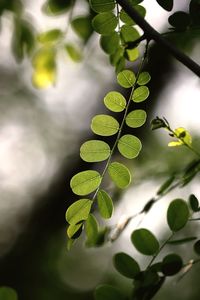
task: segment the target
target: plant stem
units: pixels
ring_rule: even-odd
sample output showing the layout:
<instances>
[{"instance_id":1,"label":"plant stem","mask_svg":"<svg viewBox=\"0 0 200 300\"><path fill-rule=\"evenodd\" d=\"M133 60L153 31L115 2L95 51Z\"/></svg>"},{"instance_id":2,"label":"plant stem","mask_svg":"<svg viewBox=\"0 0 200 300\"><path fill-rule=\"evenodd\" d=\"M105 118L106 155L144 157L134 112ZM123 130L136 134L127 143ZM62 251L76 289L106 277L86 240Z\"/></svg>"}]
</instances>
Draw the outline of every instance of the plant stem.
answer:
<instances>
[{"instance_id":1,"label":"plant stem","mask_svg":"<svg viewBox=\"0 0 200 300\"><path fill-rule=\"evenodd\" d=\"M186 55L167 40L158 32L138 14L138 12L132 7L128 1L129 0L118 0L116 1L125 11L143 30L148 40L153 40L162 46L179 61L183 64L189 69L193 72L199 77L200 77L200 66L195 62L188 56Z\"/></svg>"}]
</instances>

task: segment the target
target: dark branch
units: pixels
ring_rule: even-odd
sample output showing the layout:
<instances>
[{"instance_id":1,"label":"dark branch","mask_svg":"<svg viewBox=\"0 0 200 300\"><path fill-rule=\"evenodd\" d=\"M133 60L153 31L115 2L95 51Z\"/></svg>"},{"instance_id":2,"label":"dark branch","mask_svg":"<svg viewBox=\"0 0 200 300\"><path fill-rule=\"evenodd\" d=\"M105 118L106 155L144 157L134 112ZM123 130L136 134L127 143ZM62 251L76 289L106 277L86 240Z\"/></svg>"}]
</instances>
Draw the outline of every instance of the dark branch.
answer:
<instances>
[{"instance_id":1,"label":"dark branch","mask_svg":"<svg viewBox=\"0 0 200 300\"><path fill-rule=\"evenodd\" d=\"M145 35L148 40L153 40L162 46L178 60L193 72L199 77L200 77L200 66L177 48L169 42L159 33L142 18L137 12L130 4L127 0L118 0L116 1L125 11L141 28L144 32Z\"/></svg>"}]
</instances>

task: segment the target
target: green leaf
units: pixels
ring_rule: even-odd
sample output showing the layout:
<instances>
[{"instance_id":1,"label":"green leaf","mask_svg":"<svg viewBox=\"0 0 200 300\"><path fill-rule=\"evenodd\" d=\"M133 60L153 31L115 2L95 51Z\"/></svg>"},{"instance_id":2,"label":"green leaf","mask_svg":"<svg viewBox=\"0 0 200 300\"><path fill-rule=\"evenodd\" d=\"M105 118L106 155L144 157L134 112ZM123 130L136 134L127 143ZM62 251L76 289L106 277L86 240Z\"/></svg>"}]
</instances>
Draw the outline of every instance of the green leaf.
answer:
<instances>
[{"instance_id":1,"label":"green leaf","mask_svg":"<svg viewBox=\"0 0 200 300\"><path fill-rule=\"evenodd\" d=\"M103 141L97 140L92 140L88 141L83 144L82 145L80 149L80 156L84 161L89 162L98 162L106 160L109 157L110 153L110 148L108 144Z\"/></svg>"},{"instance_id":2,"label":"green leaf","mask_svg":"<svg viewBox=\"0 0 200 300\"><path fill-rule=\"evenodd\" d=\"M70 186L73 192L78 195L82 195L81 196L89 194L97 189L101 182L101 176L97 171L91 170L86 170L88 171L83 171L73 176L70 182Z\"/></svg>"},{"instance_id":3,"label":"green leaf","mask_svg":"<svg viewBox=\"0 0 200 300\"><path fill-rule=\"evenodd\" d=\"M76 62L80 62L83 58L81 51L75 46L72 44L67 43L66 45L65 43L65 49L68 54L73 61Z\"/></svg>"},{"instance_id":4,"label":"green leaf","mask_svg":"<svg viewBox=\"0 0 200 300\"><path fill-rule=\"evenodd\" d=\"M132 62L138 59L139 55L139 50L136 46L136 48L130 49L126 49L126 54L127 60L128 60Z\"/></svg>"},{"instance_id":5,"label":"green leaf","mask_svg":"<svg viewBox=\"0 0 200 300\"><path fill-rule=\"evenodd\" d=\"M139 32L134 28L128 25L123 25L120 32L121 36L125 43L130 42L132 42L138 39L140 36Z\"/></svg>"},{"instance_id":6,"label":"green leaf","mask_svg":"<svg viewBox=\"0 0 200 300\"><path fill-rule=\"evenodd\" d=\"M126 119L126 123L129 127L133 128L137 128L142 126L146 121L147 115L145 111L143 110L135 110L131 112L127 115Z\"/></svg>"},{"instance_id":7,"label":"green leaf","mask_svg":"<svg viewBox=\"0 0 200 300\"><path fill-rule=\"evenodd\" d=\"M95 291L95 300L125 300L125 298L118 289L109 285L101 285L97 287Z\"/></svg>"},{"instance_id":8,"label":"green leaf","mask_svg":"<svg viewBox=\"0 0 200 300\"><path fill-rule=\"evenodd\" d=\"M137 103L141 102L147 99L149 95L149 91L148 87L144 86L139 86L141 87L136 88L133 94L132 100Z\"/></svg>"},{"instance_id":9,"label":"green leaf","mask_svg":"<svg viewBox=\"0 0 200 300\"><path fill-rule=\"evenodd\" d=\"M98 13L109 11L113 10L115 7L115 1L113 0L89 0L90 5L93 10Z\"/></svg>"},{"instance_id":10,"label":"green leaf","mask_svg":"<svg viewBox=\"0 0 200 300\"><path fill-rule=\"evenodd\" d=\"M141 253L145 255L153 255L157 253L159 249L159 244L157 239L156 238L149 230L145 229L140 229L133 231L133 232L131 236L131 240L136 249Z\"/></svg>"},{"instance_id":11,"label":"green leaf","mask_svg":"<svg viewBox=\"0 0 200 300\"><path fill-rule=\"evenodd\" d=\"M43 47L37 51L34 56L32 60L32 64L34 69L34 72L32 78L33 85L38 88L45 88L55 83L56 79L56 60L55 62L56 57L56 53L54 48L50 47Z\"/></svg>"},{"instance_id":12,"label":"green leaf","mask_svg":"<svg viewBox=\"0 0 200 300\"><path fill-rule=\"evenodd\" d=\"M113 210L113 203L111 197L103 190L99 190L98 195L97 193L97 198L98 206L100 214L103 218L108 219L112 216Z\"/></svg>"},{"instance_id":13,"label":"green leaf","mask_svg":"<svg viewBox=\"0 0 200 300\"><path fill-rule=\"evenodd\" d=\"M114 112L119 112L123 111L126 107L126 100L122 94L118 92L114 91L111 91L105 96L104 101L105 106L109 109Z\"/></svg>"},{"instance_id":14,"label":"green leaf","mask_svg":"<svg viewBox=\"0 0 200 300\"><path fill-rule=\"evenodd\" d=\"M74 225L82 221L87 219L90 212L93 201L92 201L88 199L81 199L71 204L73 205L70 205L66 212L66 219L69 224ZM71 231L73 229L70 229L70 233Z\"/></svg>"},{"instance_id":15,"label":"green leaf","mask_svg":"<svg viewBox=\"0 0 200 300\"><path fill-rule=\"evenodd\" d=\"M107 35L102 35L100 39L100 44L103 50L108 54L113 54L115 52L119 45L120 39L119 34L116 32L111 33L113 34Z\"/></svg>"},{"instance_id":16,"label":"green leaf","mask_svg":"<svg viewBox=\"0 0 200 300\"><path fill-rule=\"evenodd\" d=\"M131 4L134 6L144 1L145 0L131 0Z\"/></svg>"},{"instance_id":17,"label":"green leaf","mask_svg":"<svg viewBox=\"0 0 200 300\"><path fill-rule=\"evenodd\" d=\"M125 253L121 252L122 253L117 253L113 258L113 262L115 267L119 273L126 277L131 278L135 278L136 275L140 272L140 268L136 260L135 260L130 256Z\"/></svg>"},{"instance_id":18,"label":"green leaf","mask_svg":"<svg viewBox=\"0 0 200 300\"><path fill-rule=\"evenodd\" d=\"M125 57L121 57L115 65L115 70L116 74L117 74L123 70L124 70L126 62Z\"/></svg>"},{"instance_id":19,"label":"green leaf","mask_svg":"<svg viewBox=\"0 0 200 300\"><path fill-rule=\"evenodd\" d=\"M98 223L94 215L90 214L87 219L85 223L85 230L87 239L86 244L86 246L90 247L95 246L97 241L98 235Z\"/></svg>"},{"instance_id":20,"label":"green leaf","mask_svg":"<svg viewBox=\"0 0 200 300\"><path fill-rule=\"evenodd\" d=\"M66 12L69 10L72 4L72 1L68 0L69 1L63 0L48 0L43 6L43 10L47 15L51 15L53 16L62 14Z\"/></svg>"},{"instance_id":21,"label":"green leaf","mask_svg":"<svg viewBox=\"0 0 200 300\"><path fill-rule=\"evenodd\" d=\"M138 156L142 148L142 146L141 142L136 136L130 135L129 134L121 137L118 142L118 149L121 154L125 157L129 159L132 159Z\"/></svg>"},{"instance_id":22,"label":"green leaf","mask_svg":"<svg viewBox=\"0 0 200 300\"><path fill-rule=\"evenodd\" d=\"M62 31L59 29L53 29L48 31L47 31L40 34L39 34L37 38L40 43L45 44L49 43L53 43L59 40L63 35Z\"/></svg>"},{"instance_id":23,"label":"green leaf","mask_svg":"<svg viewBox=\"0 0 200 300\"><path fill-rule=\"evenodd\" d=\"M67 242L67 251L70 251L75 241L74 239L68 239Z\"/></svg>"},{"instance_id":24,"label":"green leaf","mask_svg":"<svg viewBox=\"0 0 200 300\"><path fill-rule=\"evenodd\" d=\"M174 245L179 245L187 243L193 241L197 239L197 237L187 237L189 238L185 238L176 240L168 241L167 244Z\"/></svg>"},{"instance_id":25,"label":"green leaf","mask_svg":"<svg viewBox=\"0 0 200 300\"><path fill-rule=\"evenodd\" d=\"M174 27L179 30L183 29L183 30L187 28L189 26L190 22L190 18L189 14L186 13L182 11L177 11L168 18L168 22Z\"/></svg>"},{"instance_id":26,"label":"green leaf","mask_svg":"<svg viewBox=\"0 0 200 300\"><path fill-rule=\"evenodd\" d=\"M189 216L189 210L186 202L181 199L175 199L175 200L171 202L168 208L167 215L167 221L170 228L173 232L175 232L183 228L186 224L188 220Z\"/></svg>"},{"instance_id":27,"label":"green leaf","mask_svg":"<svg viewBox=\"0 0 200 300\"><path fill-rule=\"evenodd\" d=\"M80 224L73 224L69 225L68 229L67 230L67 234L70 239L74 238L72 239L74 239L78 237L79 237L80 233L81 235L83 223L78 223Z\"/></svg>"},{"instance_id":28,"label":"green leaf","mask_svg":"<svg viewBox=\"0 0 200 300\"><path fill-rule=\"evenodd\" d=\"M144 72L140 73L137 83L140 85L144 85L148 83L151 79L151 77L149 73L147 72Z\"/></svg>"},{"instance_id":29,"label":"green leaf","mask_svg":"<svg viewBox=\"0 0 200 300\"><path fill-rule=\"evenodd\" d=\"M162 271L165 276L172 276L176 274L181 270L183 266L183 262L181 257L179 255L175 254L170 254L165 257L164 257L161 268Z\"/></svg>"},{"instance_id":30,"label":"green leaf","mask_svg":"<svg viewBox=\"0 0 200 300\"><path fill-rule=\"evenodd\" d=\"M0 299L5 300L16 300L18 299L17 294L15 290L9 287L0 287Z\"/></svg>"},{"instance_id":31,"label":"green leaf","mask_svg":"<svg viewBox=\"0 0 200 300\"><path fill-rule=\"evenodd\" d=\"M116 52L113 53L110 57L110 62L113 66L117 66L119 63L124 57L123 58L124 54L124 48L120 46L116 51Z\"/></svg>"},{"instance_id":32,"label":"green leaf","mask_svg":"<svg viewBox=\"0 0 200 300\"><path fill-rule=\"evenodd\" d=\"M103 115L96 115L92 120L91 124L91 128L94 133L98 135L105 136L109 136L113 135L117 133L119 129L119 124L117 120L111 116L102 114Z\"/></svg>"},{"instance_id":33,"label":"green leaf","mask_svg":"<svg viewBox=\"0 0 200 300\"><path fill-rule=\"evenodd\" d=\"M173 182L175 178L175 176L173 175L169 177L161 186L158 190L157 193L157 195L161 195L170 187Z\"/></svg>"},{"instance_id":34,"label":"green leaf","mask_svg":"<svg viewBox=\"0 0 200 300\"><path fill-rule=\"evenodd\" d=\"M164 9L168 11L171 11L173 7L173 0L156 0L160 6Z\"/></svg>"},{"instance_id":35,"label":"green leaf","mask_svg":"<svg viewBox=\"0 0 200 300\"><path fill-rule=\"evenodd\" d=\"M135 75L132 71L128 70L123 70L122 72L118 73L117 77L117 81L119 84L120 85L125 88L129 88L133 86L136 80Z\"/></svg>"},{"instance_id":36,"label":"green leaf","mask_svg":"<svg viewBox=\"0 0 200 300\"><path fill-rule=\"evenodd\" d=\"M198 256L199 254L200 256L200 240L198 240L194 245L194 250Z\"/></svg>"},{"instance_id":37,"label":"green leaf","mask_svg":"<svg viewBox=\"0 0 200 300\"><path fill-rule=\"evenodd\" d=\"M130 183L131 181L131 176L130 172L127 167L122 164L117 162L114 162L110 164L108 168L108 172L111 178L116 185L118 187L122 189L126 188Z\"/></svg>"},{"instance_id":38,"label":"green leaf","mask_svg":"<svg viewBox=\"0 0 200 300\"><path fill-rule=\"evenodd\" d=\"M136 24L134 20L122 9L120 12L120 17L121 21L128 25L134 25ZM132 3L132 4L134 7L134 8L138 13L139 14L144 18L146 14L146 10L143 6L139 5L136 5Z\"/></svg>"},{"instance_id":39,"label":"green leaf","mask_svg":"<svg viewBox=\"0 0 200 300\"><path fill-rule=\"evenodd\" d=\"M72 28L80 38L81 38L86 42L90 37L93 32L93 28L91 24L91 20L90 16L81 16L72 20L71 24Z\"/></svg>"},{"instance_id":40,"label":"green leaf","mask_svg":"<svg viewBox=\"0 0 200 300\"><path fill-rule=\"evenodd\" d=\"M192 18L192 22L195 26L198 25L196 26L200 25L200 1L198 0L191 0L190 3L189 9L191 20Z\"/></svg>"},{"instance_id":41,"label":"green leaf","mask_svg":"<svg viewBox=\"0 0 200 300\"><path fill-rule=\"evenodd\" d=\"M199 211L199 202L195 195L193 194L192 193L189 197L189 201L191 209L195 212Z\"/></svg>"},{"instance_id":42,"label":"green leaf","mask_svg":"<svg viewBox=\"0 0 200 300\"><path fill-rule=\"evenodd\" d=\"M104 34L107 35L112 33L115 29L117 25L118 21L116 16L111 12L105 12L97 15L93 18L92 23L94 30L100 34Z\"/></svg>"}]
</instances>

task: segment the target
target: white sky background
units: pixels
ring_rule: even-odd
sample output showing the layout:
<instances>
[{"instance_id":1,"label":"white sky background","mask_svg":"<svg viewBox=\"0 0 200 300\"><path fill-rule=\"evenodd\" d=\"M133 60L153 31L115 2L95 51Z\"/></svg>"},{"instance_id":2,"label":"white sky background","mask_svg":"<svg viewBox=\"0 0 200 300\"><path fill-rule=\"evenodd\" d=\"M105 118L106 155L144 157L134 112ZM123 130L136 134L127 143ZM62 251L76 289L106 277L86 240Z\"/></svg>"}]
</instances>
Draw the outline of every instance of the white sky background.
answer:
<instances>
[{"instance_id":1,"label":"white sky background","mask_svg":"<svg viewBox=\"0 0 200 300\"><path fill-rule=\"evenodd\" d=\"M89 134L89 126L92 115L101 94L102 86L108 89L113 80L113 70L107 67L107 60L98 47L96 39L92 45L92 49L89 60L81 64L74 64L60 55L57 86L41 91L35 90L31 85L31 70L29 62L17 66L10 51L10 35L9 26L11 26L9 19L4 18L4 29L0 36L1 60L0 64L6 68L9 66L15 73L19 68L23 70L23 80L32 90L35 100L35 107L33 112L31 108L18 107L18 111L7 114L8 118L1 123L0 132L0 245L9 246L22 229L21 218L25 213L28 221L28 215L35 201L35 196L43 192L48 186L63 160L73 154L74 150L78 148L80 138ZM170 120L175 127L183 126L194 132L199 132L200 91L199 86L199 79L184 67L177 63L177 72L173 81L167 85L161 96L156 114L170 116ZM27 8L33 20L39 30L47 30L56 26L66 28L66 17L51 18L43 15L40 8L44 1L38 0L32 1L26 0ZM147 9L147 19L157 30L162 31L168 13L161 9L154 0L145 0L144 3ZM11 98L13 92L19 90L20 86L10 84L8 89L6 77L4 82L0 83L0 96ZM41 111L46 116L41 130L38 129L37 118L41 118ZM126 200L128 196L125 195L125 201L122 206L125 214L130 210L130 205ZM199 60L199 52L194 50L193 58ZM150 196L154 189L153 182L149 187ZM75 11L77 14L82 11L82 6ZM94 63L97 59L100 63L96 67ZM24 115L26 115L28 122L23 121ZM1 247L0 254L5 248ZM70 143L70 148L66 146ZM187 0L181 1L187 3ZM131 189L127 194L131 193Z\"/></svg>"}]
</instances>

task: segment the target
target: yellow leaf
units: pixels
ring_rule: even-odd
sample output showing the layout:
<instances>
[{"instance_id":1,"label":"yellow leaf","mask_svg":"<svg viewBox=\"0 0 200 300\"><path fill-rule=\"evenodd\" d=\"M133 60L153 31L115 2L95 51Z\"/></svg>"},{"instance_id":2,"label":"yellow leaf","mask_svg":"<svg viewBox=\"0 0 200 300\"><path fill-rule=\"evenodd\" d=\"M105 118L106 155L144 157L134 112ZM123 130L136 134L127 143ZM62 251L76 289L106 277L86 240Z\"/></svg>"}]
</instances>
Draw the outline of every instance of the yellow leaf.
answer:
<instances>
[{"instance_id":1,"label":"yellow leaf","mask_svg":"<svg viewBox=\"0 0 200 300\"><path fill-rule=\"evenodd\" d=\"M174 130L176 131L174 131L177 138L183 142L184 144L191 145L192 143L192 138L190 134L185 128L181 127L178 128Z\"/></svg>"},{"instance_id":2,"label":"yellow leaf","mask_svg":"<svg viewBox=\"0 0 200 300\"><path fill-rule=\"evenodd\" d=\"M183 142L181 141L173 141L169 143L168 144L169 147L174 147L183 145Z\"/></svg>"}]
</instances>

